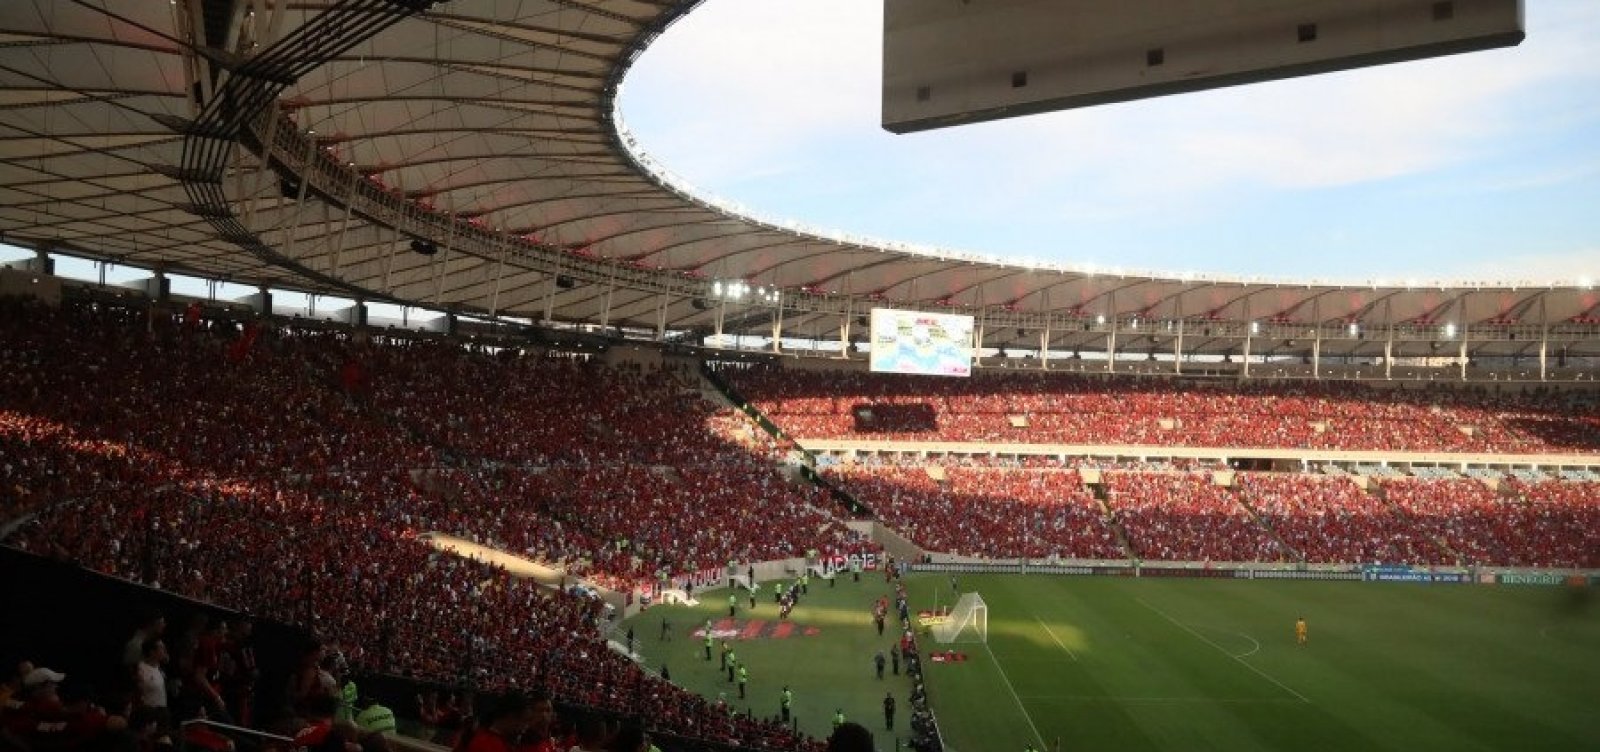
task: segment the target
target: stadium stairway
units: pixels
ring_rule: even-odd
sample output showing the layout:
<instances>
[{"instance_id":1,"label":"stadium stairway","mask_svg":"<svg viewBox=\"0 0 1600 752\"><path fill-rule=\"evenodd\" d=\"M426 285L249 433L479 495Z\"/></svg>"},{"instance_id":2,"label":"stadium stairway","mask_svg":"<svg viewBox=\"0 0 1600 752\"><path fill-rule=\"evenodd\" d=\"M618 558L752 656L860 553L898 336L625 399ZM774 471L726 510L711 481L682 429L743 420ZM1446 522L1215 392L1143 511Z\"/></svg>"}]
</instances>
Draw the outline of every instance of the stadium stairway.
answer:
<instances>
[{"instance_id":1,"label":"stadium stairway","mask_svg":"<svg viewBox=\"0 0 1600 752\"><path fill-rule=\"evenodd\" d=\"M724 399L726 404L743 413L761 429L779 441L793 441L771 419L742 397L733 387L730 382L707 363L702 362L700 369L702 392L707 384ZM804 458L800 474L806 481L826 489L842 509L846 518L870 518L875 517L869 508L851 493L823 477L817 470L814 454L795 443ZM830 516L839 516L839 510L829 510Z\"/></svg>"},{"instance_id":2,"label":"stadium stairway","mask_svg":"<svg viewBox=\"0 0 1600 752\"><path fill-rule=\"evenodd\" d=\"M1132 546L1126 532L1110 508L1107 495L1105 484L1102 482L1090 484L1090 489L1100 508L1103 518L1116 537L1125 557L1131 562L1136 562L1140 559Z\"/></svg>"},{"instance_id":3,"label":"stadium stairway","mask_svg":"<svg viewBox=\"0 0 1600 752\"><path fill-rule=\"evenodd\" d=\"M1430 533L1426 533L1415 523L1412 514L1395 502L1388 499L1382 482L1369 485L1367 491L1387 506L1399 517L1411 523L1414 532L1441 551L1457 565L1465 565L1465 558L1442 539Z\"/></svg>"},{"instance_id":4,"label":"stadium stairway","mask_svg":"<svg viewBox=\"0 0 1600 752\"><path fill-rule=\"evenodd\" d=\"M1288 544L1268 522L1262 518L1259 514L1249 503L1243 490L1236 486L1230 486L1228 491L1256 524L1266 531L1279 546L1282 550L1289 553L1297 563L1304 564L1306 560L1304 554Z\"/></svg>"}]
</instances>

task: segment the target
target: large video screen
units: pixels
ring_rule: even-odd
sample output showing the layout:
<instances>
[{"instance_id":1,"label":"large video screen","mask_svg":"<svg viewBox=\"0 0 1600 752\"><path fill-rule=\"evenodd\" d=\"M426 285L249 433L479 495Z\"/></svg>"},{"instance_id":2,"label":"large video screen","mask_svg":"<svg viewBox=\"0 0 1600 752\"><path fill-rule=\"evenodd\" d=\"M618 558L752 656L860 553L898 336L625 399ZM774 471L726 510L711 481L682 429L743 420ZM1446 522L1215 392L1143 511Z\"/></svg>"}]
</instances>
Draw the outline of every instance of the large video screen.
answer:
<instances>
[{"instance_id":1,"label":"large video screen","mask_svg":"<svg viewBox=\"0 0 1600 752\"><path fill-rule=\"evenodd\" d=\"M871 346L870 367L872 371L881 372L949 376L970 376L972 355L973 316L909 311L878 308L871 312Z\"/></svg>"}]
</instances>

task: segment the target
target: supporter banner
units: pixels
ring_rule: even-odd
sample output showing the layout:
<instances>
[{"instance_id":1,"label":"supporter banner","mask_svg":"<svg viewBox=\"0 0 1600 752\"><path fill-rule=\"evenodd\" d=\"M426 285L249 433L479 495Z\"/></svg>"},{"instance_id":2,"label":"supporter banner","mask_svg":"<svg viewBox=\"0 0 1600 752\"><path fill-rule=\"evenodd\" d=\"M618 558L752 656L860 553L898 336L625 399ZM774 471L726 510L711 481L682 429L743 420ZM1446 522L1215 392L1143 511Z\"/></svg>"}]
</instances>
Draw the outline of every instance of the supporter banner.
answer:
<instances>
[{"instance_id":1,"label":"supporter banner","mask_svg":"<svg viewBox=\"0 0 1600 752\"><path fill-rule=\"evenodd\" d=\"M1385 569L1363 571L1363 581L1390 582L1452 583L1464 583L1471 582L1470 576L1463 573L1446 573L1419 571L1409 571Z\"/></svg>"},{"instance_id":2,"label":"supporter banner","mask_svg":"<svg viewBox=\"0 0 1600 752\"><path fill-rule=\"evenodd\" d=\"M1529 573L1502 573L1498 575L1497 580L1499 584L1510 585L1534 585L1554 586L1565 585L1568 581L1567 575L1558 573L1545 573L1531 572Z\"/></svg>"},{"instance_id":3,"label":"supporter banner","mask_svg":"<svg viewBox=\"0 0 1600 752\"><path fill-rule=\"evenodd\" d=\"M1475 581L1472 575L1462 572L1437 572L1413 570L1406 567L1369 567L1362 570L1315 570L1178 567L1145 566L1137 568L1129 566L1042 565L996 562L992 563L919 563L909 566L914 572L1079 575L1283 580L1463 583ZM1528 579L1518 581L1530 584L1559 584L1565 580L1565 575L1539 574L1517 575ZM1593 579L1600 585L1600 574ZM1580 584L1588 580L1579 576Z\"/></svg>"},{"instance_id":4,"label":"supporter banner","mask_svg":"<svg viewBox=\"0 0 1600 752\"><path fill-rule=\"evenodd\" d=\"M1235 578L1236 572L1232 569L1196 568L1150 567L1146 566L1140 569L1140 576L1145 577L1215 578Z\"/></svg>"},{"instance_id":5,"label":"supporter banner","mask_svg":"<svg viewBox=\"0 0 1600 752\"><path fill-rule=\"evenodd\" d=\"M850 571L857 566L864 570L875 571L879 565L879 554L874 552L860 553L825 555L818 560L818 566L822 568L824 575Z\"/></svg>"},{"instance_id":6,"label":"supporter banner","mask_svg":"<svg viewBox=\"0 0 1600 752\"><path fill-rule=\"evenodd\" d=\"M918 563L908 566L908 571L925 572L992 573L1030 573L1064 575L1121 574L1132 573L1128 567L1093 567L1077 565L1053 565L1006 563Z\"/></svg>"},{"instance_id":7,"label":"supporter banner","mask_svg":"<svg viewBox=\"0 0 1600 752\"><path fill-rule=\"evenodd\" d=\"M1254 579L1287 580L1359 581L1363 579L1363 573L1355 571L1328 571L1324 570L1310 571L1286 570L1238 570L1236 576Z\"/></svg>"}]
</instances>

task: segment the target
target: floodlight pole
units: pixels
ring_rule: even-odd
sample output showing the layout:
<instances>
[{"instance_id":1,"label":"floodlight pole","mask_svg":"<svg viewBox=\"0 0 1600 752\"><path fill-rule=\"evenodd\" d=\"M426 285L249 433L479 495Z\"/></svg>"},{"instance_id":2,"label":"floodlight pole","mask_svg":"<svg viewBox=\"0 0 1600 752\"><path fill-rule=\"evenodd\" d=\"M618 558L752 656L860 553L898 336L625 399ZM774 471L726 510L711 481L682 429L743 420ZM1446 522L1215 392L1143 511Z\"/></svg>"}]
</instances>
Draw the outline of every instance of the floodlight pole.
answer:
<instances>
[{"instance_id":1,"label":"floodlight pole","mask_svg":"<svg viewBox=\"0 0 1600 752\"><path fill-rule=\"evenodd\" d=\"M774 293L780 295L774 304L775 309L772 328L772 352L776 354L781 352L781 337L783 322L783 299L780 293Z\"/></svg>"},{"instance_id":2,"label":"floodlight pole","mask_svg":"<svg viewBox=\"0 0 1600 752\"><path fill-rule=\"evenodd\" d=\"M607 276L607 285L603 300L600 321L600 325L602 329L606 328L609 324L614 292L617 267L617 262L613 260Z\"/></svg>"},{"instance_id":3,"label":"floodlight pole","mask_svg":"<svg viewBox=\"0 0 1600 752\"><path fill-rule=\"evenodd\" d=\"M1051 329L1050 324L1052 319L1049 307L1049 288L1047 287L1041 292L1041 313L1044 319L1044 327L1040 336L1039 360L1041 370L1049 371L1048 357Z\"/></svg>"},{"instance_id":4,"label":"floodlight pole","mask_svg":"<svg viewBox=\"0 0 1600 752\"><path fill-rule=\"evenodd\" d=\"M443 254L437 266L435 275L433 297L434 306L438 307L441 303L445 270L448 265L451 255L455 229L459 223L451 220L448 224L445 236ZM453 211L450 217L454 217Z\"/></svg>"},{"instance_id":5,"label":"floodlight pole","mask_svg":"<svg viewBox=\"0 0 1600 752\"><path fill-rule=\"evenodd\" d=\"M1393 350L1395 331L1392 308L1392 294L1385 302L1385 318L1387 329L1387 335L1385 345L1385 380L1392 380Z\"/></svg>"},{"instance_id":6,"label":"floodlight pole","mask_svg":"<svg viewBox=\"0 0 1600 752\"><path fill-rule=\"evenodd\" d=\"M1243 301L1243 317L1246 323L1245 338L1243 346L1242 363L1242 377L1248 380L1250 373L1250 356L1255 324L1251 318L1250 297L1247 293Z\"/></svg>"},{"instance_id":7,"label":"floodlight pole","mask_svg":"<svg viewBox=\"0 0 1600 752\"><path fill-rule=\"evenodd\" d=\"M1108 293L1109 315L1107 319L1110 325L1110 330L1108 335L1107 358L1107 372L1114 374L1115 370L1116 337L1118 320L1115 299L1115 288Z\"/></svg>"},{"instance_id":8,"label":"floodlight pole","mask_svg":"<svg viewBox=\"0 0 1600 752\"><path fill-rule=\"evenodd\" d=\"M1539 350L1539 378L1541 382L1547 380L1547 359L1549 328L1548 312L1545 294L1540 294L1539 304L1541 324Z\"/></svg>"},{"instance_id":9,"label":"floodlight pole","mask_svg":"<svg viewBox=\"0 0 1600 752\"><path fill-rule=\"evenodd\" d=\"M337 277L339 273L342 253L344 249L355 202L353 197L357 190L358 173L350 171L349 195L344 200L344 213L334 246L331 261L331 275ZM302 176L302 182L310 182L307 178Z\"/></svg>"},{"instance_id":10,"label":"floodlight pole","mask_svg":"<svg viewBox=\"0 0 1600 752\"><path fill-rule=\"evenodd\" d=\"M1320 305L1321 295L1313 299L1313 308L1314 334L1312 348L1313 379L1320 379L1320 354L1323 322L1320 313Z\"/></svg>"},{"instance_id":11,"label":"floodlight pole","mask_svg":"<svg viewBox=\"0 0 1600 752\"><path fill-rule=\"evenodd\" d=\"M721 297L714 319L714 338L718 347L722 347L723 339L725 318L728 299L726 289Z\"/></svg>"},{"instance_id":12,"label":"floodlight pole","mask_svg":"<svg viewBox=\"0 0 1600 752\"><path fill-rule=\"evenodd\" d=\"M397 222L390 227L392 239L390 251L385 260L382 276L381 287L385 293L392 294L392 288L390 284L394 258L402 239L401 233Z\"/></svg>"},{"instance_id":13,"label":"floodlight pole","mask_svg":"<svg viewBox=\"0 0 1600 752\"><path fill-rule=\"evenodd\" d=\"M989 312L985 304L985 288L981 285L977 288L976 301L979 308L979 314L975 331L975 340L973 348L974 358L981 364L983 344L985 333L985 325Z\"/></svg>"},{"instance_id":14,"label":"floodlight pole","mask_svg":"<svg viewBox=\"0 0 1600 752\"><path fill-rule=\"evenodd\" d=\"M1174 345L1174 360L1173 371L1175 375L1182 375L1182 362L1183 342L1185 334L1185 322L1182 303L1183 297L1180 293L1174 299L1174 313L1177 320L1177 333Z\"/></svg>"},{"instance_id":15,"label":"floodlight pole","mask_svg":"<svg viewBox=\"0 0 1600 752\"><path fill-rule=\"evenodd\" d=\"M853 297L847 297L844 306L840 324L841 358L848 359L850 355L849 351L851 346L850 335L853 313Z\"/></svg>"},{"instance_id":16,"label":"floodlight pole","mask_svg":"<svg viewBox=\"0 0 1600 752\"><path fill-rule=\"evenodd\" d=\"M542 323L548 325L552 322L554 300L558 290L557 283L562 271L561 254L557 252L555 268L546 280L547 291L545 296Z\"/></svg>"}]
</instances>

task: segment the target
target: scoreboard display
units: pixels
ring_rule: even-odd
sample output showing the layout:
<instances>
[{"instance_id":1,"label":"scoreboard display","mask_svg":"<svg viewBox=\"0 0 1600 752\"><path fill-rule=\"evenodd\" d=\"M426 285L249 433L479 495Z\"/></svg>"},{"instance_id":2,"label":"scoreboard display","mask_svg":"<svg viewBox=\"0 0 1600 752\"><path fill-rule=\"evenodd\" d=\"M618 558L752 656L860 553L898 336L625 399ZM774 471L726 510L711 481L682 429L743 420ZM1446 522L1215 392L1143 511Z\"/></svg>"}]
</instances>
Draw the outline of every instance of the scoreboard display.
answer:
<instances>
[{"instance_id":1,"label":"scoreboard display","mask_svg":"<svg viewBox=\"0 0 1600 752\"><path fill-rule=\"evenodd\" d=\"M974 321L973 316L876 308L871 312L871 336L870 369L879 372L945 376L970 376L972 361Z\"/></svg>"}]
</instances>

